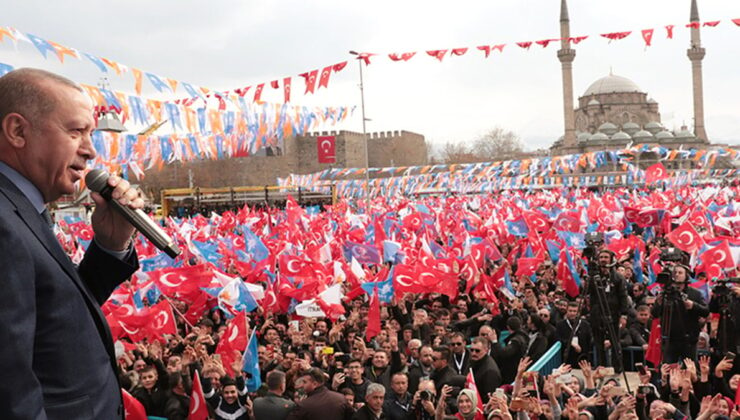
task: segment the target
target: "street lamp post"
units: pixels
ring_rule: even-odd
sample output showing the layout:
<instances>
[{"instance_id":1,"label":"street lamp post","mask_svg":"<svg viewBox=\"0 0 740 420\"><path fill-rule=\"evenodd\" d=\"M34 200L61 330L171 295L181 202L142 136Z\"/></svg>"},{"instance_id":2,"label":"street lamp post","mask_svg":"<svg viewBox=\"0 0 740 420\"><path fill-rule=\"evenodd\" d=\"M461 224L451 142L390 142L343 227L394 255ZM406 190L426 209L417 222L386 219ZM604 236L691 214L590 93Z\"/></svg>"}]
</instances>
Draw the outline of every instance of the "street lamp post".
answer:
<instances>
[{"instance_id":1,"label":"street lamp post","mask_svg":"<svg viewBox=\"0 0 740 420\"><path fill-rule=\"evenodd\" d=\"M357 60L359 65L360 85L359 85L361 96L362 129L364 142L365 162L366 199L366 213L369 217L370 209L370 196L369 173L369 159L368 142L366 130L366 123L367 119L365 114L364 91L363 77L362 64L362 60L358 52L354 51L349 51L350 54L357 56Z\"/></svg>"}]
</instances>

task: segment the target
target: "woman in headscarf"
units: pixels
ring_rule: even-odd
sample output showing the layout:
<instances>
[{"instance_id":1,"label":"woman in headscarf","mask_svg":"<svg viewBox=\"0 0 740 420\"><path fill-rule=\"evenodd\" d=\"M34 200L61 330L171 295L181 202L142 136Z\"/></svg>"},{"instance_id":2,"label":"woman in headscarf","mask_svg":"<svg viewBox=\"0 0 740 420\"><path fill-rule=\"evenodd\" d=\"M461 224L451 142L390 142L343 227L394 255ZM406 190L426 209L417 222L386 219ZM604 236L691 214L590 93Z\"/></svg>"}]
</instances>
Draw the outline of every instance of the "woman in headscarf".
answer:
<instances>
[{"instance_id":1,"label":"woman in headscarf","mask_svg":"<svg viewBox=\"0 0 740 420\"><path fill-rule=\"evenodd\" d=\"M446 385L442 389L436 413L435 420L485 420L483 413L477 410L478 399L475 392L469 389L462 389L458 395L457 400L457 412L453 415L446 415L445 412L446 405L445 401L452 388Z\"/></svg>"}]
</instances>

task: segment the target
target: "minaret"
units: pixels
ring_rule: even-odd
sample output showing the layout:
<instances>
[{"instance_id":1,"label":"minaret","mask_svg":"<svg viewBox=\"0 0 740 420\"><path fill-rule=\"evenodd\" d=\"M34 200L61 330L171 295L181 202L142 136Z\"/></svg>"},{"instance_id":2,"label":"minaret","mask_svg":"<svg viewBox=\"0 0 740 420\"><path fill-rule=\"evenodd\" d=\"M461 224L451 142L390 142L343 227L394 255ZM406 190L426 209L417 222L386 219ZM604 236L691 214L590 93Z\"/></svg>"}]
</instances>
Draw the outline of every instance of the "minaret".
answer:
<instances>
[{"instance_id":1,"label":"minaret","mask_svg":"<svg viewBox=\"0 0 740 420\"><path fill-rule=\"evenodd\" d=\"M697 138L704 142L708 142L708 137L705 130L704 118L703 91L702 61L705 55L705 50L701 45L700 21L697 4L697 0L692 0L691 7L690 22L695 24L691 29L691 44L687 52L688 57L692 64L693 97L694 113L694 133Z\"/></svg>"},{"instance_id":2,"label":"minaret","mask_svg":"<svg viewBox=\"0 0 740 420\"><path fill-rule=\"evenodd\" d=\"M566 0L561 0L560 28L561 42L561 49L556 52L561 63L562 73L563 95L564 129L563 149L574 149L576 146L575 121L573 98L573 88L572 65L576 54L575 50L571 48L568 9Z\"/></svg>"}]
</instances>

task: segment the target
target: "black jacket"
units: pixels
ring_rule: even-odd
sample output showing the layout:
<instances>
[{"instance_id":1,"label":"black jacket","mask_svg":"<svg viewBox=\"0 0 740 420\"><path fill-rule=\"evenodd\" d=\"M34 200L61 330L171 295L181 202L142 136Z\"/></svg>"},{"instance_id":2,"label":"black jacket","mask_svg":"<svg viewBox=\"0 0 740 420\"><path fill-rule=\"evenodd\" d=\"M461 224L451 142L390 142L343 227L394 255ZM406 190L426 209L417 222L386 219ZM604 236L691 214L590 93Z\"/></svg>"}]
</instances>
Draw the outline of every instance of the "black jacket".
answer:
<instances>
[{"instance_id":1,"label":"black jacket","mask_svg":"<svg viewBox=\"0 0 740 420\"><path fill-rule=\"evenodd\" d=\"M585 357L587 360L591 352L593 344L592 332L590 323L584 319L571 322L567 319L563 319L558 324L556 328L557 336L562 345L563 355L570 344L569 339L572 329L576 329L575 337L578 337L578 343L581 348L581 353L577 353L571 347L567 360L562 361L572 366L576 366L579 360Z\"/></svg>"},{"instance_id":2,"label":"black jacket","mask_svg":"<svg viewBox=\"0 0 740 420\"><path fill-rule=\"evenodd\" d=\"M700 292L692 287L686 286L684 290L685 298L694 302L692 309L686 310L683 299L674 299L672 302L672 314L670 322L670 332L662 331L663 336L667 334L673 340L695 344L698 340L700 329L699 318L709 316L709 309ZM655 318L661 318L661 325L665 325L666 320L662 319L664 306L665 302L656 302L651 311L651 315Z\"/></svg>"},{"instance_id":3,"label":"black jacket","mask_svg":"<svg viewBox=\"0 0 740 420\"><path fill-rule=\"evenodd\" d=\"M253 410L255 419L259 420L263 419L280 420L286 419L289 413L296 407L294 402L272 392L269 392L263 397L256 398L253 403Z\"/></svg>"},{"instance_id":4,"label":"black jacket","mask_svg":"<svg viewBox=\"0 0 740 420\"><path fill-rule=\"evenodd\" d=\"M443 385L448 385L463 388L465 384L466 377L463 375L458 375L449 365L444 368L439 370L435 370L431 373L430 378L434 381L436 390L438 395L440 395Z\"/></svg>"},{"instance_id":5,"label":"black jacket","mask_svg":"<svg viewBox=\"0 0 740 420\"><path fill-rule=\"evenodd\" d=\"M368 405L365 405L355 412L351 420L387 420L385 415L381 410L380 416L376 416L370 409Z\"/></svg>"},{"instance_id":6,"label":"black jacket","mask_svg":"<svg viewBox=\"0 0 740 420\"><path fill-rule=\"evenodd\" d=\"M604 294L610 312L612 324L617 325L620 315L626 314L630 308L626 283L624 277L613 268L610 268L608 277L606 275L601 284L605 293ZM604 315L601 306L598 304L599 300L596 293L597 285L593 278L588 278L588 293L590 305L589 312L589 320L594 328L600 328L602 321ZM603 333L606 334L606 329Z\"/></svg>"},{"instance_id":7,"label":"black jacket","mask_svg":"<svg viewBox=\"0 0 740 420\"><path fill-rule=\"evenodd\" d=\"M501 367L501 375L503 383L510 383L514 381L516 374L518 365L521 358L525 356L527 352L529 339L528 335L521 330L513 332L508 338L506 346L502 346L501 340L491 346L491 354Z\"/></svg>"},{"instance_id":8,"label":"black jacket","mask_svg":"<svg viewBox=\"0 0 740 420\"><path fill-rule=\"evenodd\" d=\"M413 400L413 396L408 392L403 396L400 397L391 390L386 395L383 407L383 411L387 420L411 420L415 418L414 413L414 408L412 404Z\"/></svg>"},{"instance_id":9,"label":"black jacket","mask_svg":"<svg viewBox=\"0 0 740 420\"><path fill-rule=\"evenodd\" d=\"M494 359L489 356L486 356L477 361L471 360L471 366L479 394L480 394L484 404L488 403L488 394L494 392L502 383L502 379L501 372L498 365Z\"/></svg>"},{"instance_id":10,"label":"black jacket","mask_svg":"<svg viewBox=\"0 0 740 420\"><path fill-rule=\"evenodd\" d=\"M449 363L449 365L456 373L461 375L465 375L469 372L470 360L470 353L466 348L464 352L461 357L453 352L451 352Z\"/></svg>"}]
</instances>

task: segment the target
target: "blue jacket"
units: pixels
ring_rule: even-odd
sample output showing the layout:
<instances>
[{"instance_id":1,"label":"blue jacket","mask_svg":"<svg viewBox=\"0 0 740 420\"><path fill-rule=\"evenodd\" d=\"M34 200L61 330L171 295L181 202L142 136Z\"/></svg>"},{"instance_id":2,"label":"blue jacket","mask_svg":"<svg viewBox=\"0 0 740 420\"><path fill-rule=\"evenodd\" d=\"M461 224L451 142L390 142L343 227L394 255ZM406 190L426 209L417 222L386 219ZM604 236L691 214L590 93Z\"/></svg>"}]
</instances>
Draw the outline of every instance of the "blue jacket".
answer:
<instances>
[{"instance_id":1,"label":"blue jacket","mask_svg":"<svg viewBox=\"0 0 740 420\"><path fill-rule=\"evenodd\" d=\"M4 175L0 174L0 259L3 269L0 282L0 370L4 377L0 384L0 418L8 420L21 419L114 419L124 417L118 380L115 355L109 328L100 308L115 287L139 269L134 251L123 262L102 250L93 241L78 268L74 266L57 241L52 231L26 196Z\"/></svg>"}]
</instances>

